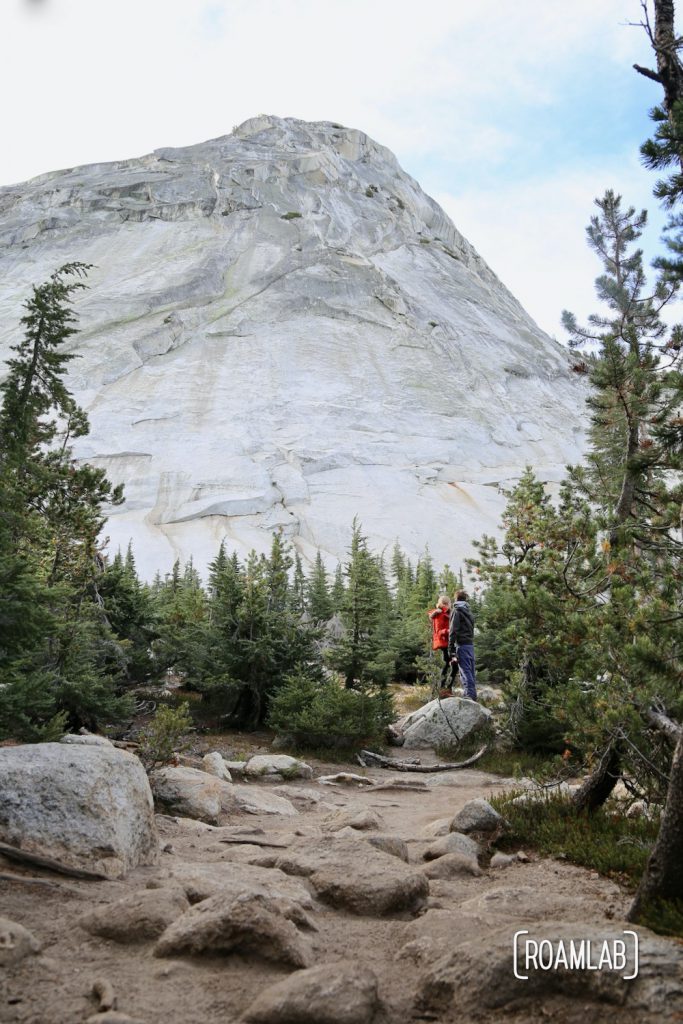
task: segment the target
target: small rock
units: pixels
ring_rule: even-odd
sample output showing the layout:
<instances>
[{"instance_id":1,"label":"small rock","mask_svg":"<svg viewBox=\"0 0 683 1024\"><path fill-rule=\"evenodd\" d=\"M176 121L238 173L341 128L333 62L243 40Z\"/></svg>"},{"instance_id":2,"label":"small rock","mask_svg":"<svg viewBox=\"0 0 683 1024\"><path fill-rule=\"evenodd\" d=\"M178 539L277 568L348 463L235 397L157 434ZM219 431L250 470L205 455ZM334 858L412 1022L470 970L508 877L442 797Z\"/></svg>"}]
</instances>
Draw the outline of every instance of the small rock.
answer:
<instances>
[{"instance_id":1,"label":"small rock","mask_svg":"<svg viewBox=\"0 0 683 1024\"><path fill-rule=\"evenodd\" d=\"M467 802L454 818L451 824L451 831L465 833L475 832L499 833L503 830L505 822L501 815L493 808L489 802L482 798L477 798Z\"/></svg>"},{"instance_id":2,"label":"small rock","mask_svg":"<svg viewBox=\"0 0 683 1024\"><path fill-rule=\"evenodd\" d=\"M367 842L378 850L398 858L406 863L409 863L409 853L407 845L404 840L397 836L382 834L368 834L361 837Z\"/></svg>"},{"instance_id":3,"label":"small rock","mask_svg":"<svg viewBox=\"0 0 683 1024\"><path fill-rule=\"evenodd\" d=\"M365 776L347 772L340 772L333 775L327 776L321 776L316 780L319 784L326 785L334 785L338 784L371 787L375 786L373 780Z\"/></svg>"},{"instance_id":4,"label":"small rock","mask_svg":"<svg viewBox=\"0 0 683 1024\"><path fill-rule=\"evenodd\" d=\"M323 821L321 827L325 832L337 832L346 827L362 831L367 830L380 830L386 827L385 822L379 814L367 808L351 808L338 811L326 817Z\"/></svg>"},{"instance_id":5,"label":"small rock","mask_svg":"<svg viewBox=\"0 0 683 1024\"><path fill-rule=\"evenodd\" d=\"M245 777L265 779L269 777L277 777L276 781L295 778L312 779L313 771L309 765L288 755L275 755L256 755L250 758L245 765L244 771Z\"/></svg>"},{"instance_id":6,"label":"small rock","mask_svg":"<svg viewBox=\"0 0 683 1024\"><path fill-rule=\"evenodd\" d=\"M426 839L436 838L447 835L450 831L450 826L453 819L449 817L435 820L427 825L421 830L420 837Z\"/></svg>"},{"instance_id":7,"label":"small rock","mask_svg":"<svg viewBox=\"0 0 683 1024\"><path fill-rule=\"evenodd\" d=\"M261 993L245 1014L244 1020L250 1024L337 1024L370 1024L378 1006L377 979L373 972L355 962L345 961L325 964L296 972L283 981L270 986Z\"/></svg>"},{"instance_id":8,"label":"small rock","mask_svg":"<svg viewBox=\"0 0 683 1024\"><path fill-rule=\"evenodd\" d=\"M480 846L470 837L459 832L451 832L438 839L423 852L423 859L429 861L454 853L460 853L476 861L481 852Z\"/></svg>"},{"instance_id":9,"label":"small rock","mask_svg":"<svg viewBox=\"0 0 683 1024\"><path fill-rule=\"evenodd\" d=\"M430 879L446 879L462 875L482 876L483 872L479 866L476 858L460 852L449 853L434 860L425 865L422 870L426 877Z\"/></svg>"},{"instance_id":10,"label":"small rock","mask_svg":"<svg viewBox=\"0 0 683 1024\"><path fill-rule=\"evenodd\" d=\"M295 785L281 785L277 787L276 793L280 796L292 801L296 804L298 802L305 804L317 805L325 800L325 795L309 787L299 787Z\"/></svg>"},{"instance_id":11,"label":"small rock","mask_svg":"<svg viewBox=\"0 0 683 1024\"><path fill-rule=\"evenodd\" d=\"M133 943L156 938L175 920L188 909L190 905L183 891L179 887L174 889L147 889L133 893L110 904L100 907L84 916L79 921L80 926L91 934L125 943Z\"/></svg>"},{"instance_id":12,"label":"small rock","mask_svg":"<svg viewBox=\"0 0 683 1024\"><path fill-rule=\"evenodd\" d=\"M530 859L527 854L523 850L518 850L516 856L518 861L525 863L528 863Z\"/></svg>"},{"instance_id":13,"label":"small rock","mask_svg":"<svg viewBox=\"0 0 683 1024\"><path fill-rule=\"evenodd\" d=\"M146 1024L146 1022L138 1018L134 1018L125 1013L113 1010L102 1013L98 1013L87 1018L86 1024Z\"/></svg>"},{"instance_id":14,"label":"small rock","mask_svg":"<svg viewBox=\"0 0 683 1024\"><path fill-rule=\"evenodd\" d=\"M233 786L237 809L249 814L271 814L283 816L296 816L298 812L291 802L283 797L279 796L263 787L252 785L238 785Z\"/></svg>"},{"instance_id":15,"label":"small rock","mask_svg":"<svg viewBox=\"0 0 683 1024\"><path fill-rule=\"evenodd\" d=\"M103 736L91 733L83 734L66 734L60 738L59 743L93 746L107 746L112 747L113 745L109 739Z\"/></svg>"},{"instance_id":16,"label":"small rock","mask_svg":"<svg viewBox=\"0 0 683 1024\"><path fill-rule=\"evenodd\" d=\"M232 776L221 754L216 751L205 754L201 762L203 770L207 773L213 775L226 782L232 782Z\"/></svg>"},{"instance_id":17,"label":"small rock","mask_svg":"<svg viewBox=\"0 0 683 1024\"><path fill-rule=\"evenodd\" d=\"M0 917L0 967L14 966L29 956L39 953L41 949L41 944L30 931L20 924L4 917Z\"/></svg>"},{"instance_id":18,"label":"small rock","mask_svg":"<svg viewBox=\"0 0 683 1024\"><path fill-rule=\"evenodd\" d=\"M515 855L508 855L497 851L491 859L490 864L490 868L502 868L507 867L519 860Z\"/></svg>"}]
</instances>

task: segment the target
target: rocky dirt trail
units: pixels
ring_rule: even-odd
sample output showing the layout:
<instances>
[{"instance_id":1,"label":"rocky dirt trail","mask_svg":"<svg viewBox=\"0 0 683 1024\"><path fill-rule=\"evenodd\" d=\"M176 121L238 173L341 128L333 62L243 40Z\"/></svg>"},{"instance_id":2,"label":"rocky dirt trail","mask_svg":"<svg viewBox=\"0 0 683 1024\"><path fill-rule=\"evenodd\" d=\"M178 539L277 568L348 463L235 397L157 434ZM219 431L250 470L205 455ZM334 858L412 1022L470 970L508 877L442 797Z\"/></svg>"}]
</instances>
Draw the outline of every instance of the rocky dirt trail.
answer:
<instances>
[{"instance_id":1,"label":"rocky dirt trail","mask_svg":"<svg viewBox=\"0 0 683 1024\"><path fill-rule=\"evenodd\" d=\"M473 858L474 841L485 847L486 834L448 832L452 819L469 801L501 791L504 781L473 769L418 777L377 769L357 770L365 781L324 786L317 777L352 768L315 764L313 779L243 783L256 796L279 795L295 813L232 813L217 826L173 814L156 815L162 852L157 864L133 869L122 879L85 881L0 859L0 916L25 927L41 947L22 958L15 954L22 937L0 935L0 1019L17 1024L126 1024L269 1024L390 1024L409 1021L599 1022L683 1020L682 949L678 943L641 932L640 976L630 983L611 972L536 972L527 982L514 979L512 958L513 934L518 928L545 935L604 938L621 933L629 898L615 884L580 868L534 856L492 867L486 854ZM435 842L452 846L450 851L428 862L423 856Z\"/></svg>"}]
</instances>

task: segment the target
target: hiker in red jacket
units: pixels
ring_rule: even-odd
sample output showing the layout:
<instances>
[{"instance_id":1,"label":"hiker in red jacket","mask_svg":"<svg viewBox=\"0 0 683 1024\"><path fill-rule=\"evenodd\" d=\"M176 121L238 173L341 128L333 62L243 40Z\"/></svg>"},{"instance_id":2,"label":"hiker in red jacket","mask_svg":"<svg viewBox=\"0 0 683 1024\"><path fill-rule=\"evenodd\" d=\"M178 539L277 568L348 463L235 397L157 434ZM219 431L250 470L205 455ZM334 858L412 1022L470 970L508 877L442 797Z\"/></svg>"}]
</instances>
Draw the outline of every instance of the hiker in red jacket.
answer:
<instances>
[{"instance_id":1,"label":"hiker in red jacket","mask_svg":"<svg viewBox=\"0 0 683 1024\"><path fill-rule=\"evenodd\" d=\"M441 689L451 689L457 670L457 664L453 665L448 653L451 603L448 595L440 595L436 607L428 612L432 626L432 650L441 651L443 658L440 681Z\"/></svg>"}]
</instances>

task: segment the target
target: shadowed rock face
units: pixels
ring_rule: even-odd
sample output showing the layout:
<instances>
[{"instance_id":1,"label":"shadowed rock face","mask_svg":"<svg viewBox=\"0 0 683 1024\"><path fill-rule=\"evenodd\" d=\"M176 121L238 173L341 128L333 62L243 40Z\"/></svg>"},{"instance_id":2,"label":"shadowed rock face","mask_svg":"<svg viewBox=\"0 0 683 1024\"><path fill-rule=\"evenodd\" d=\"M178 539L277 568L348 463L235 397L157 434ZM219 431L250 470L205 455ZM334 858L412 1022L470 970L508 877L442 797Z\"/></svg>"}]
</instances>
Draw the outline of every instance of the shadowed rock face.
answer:
<instances>
[{"instance_id":1,"label":"shadowed rock face","mask_svg":"<svg viewBox=\"0 0 683 1024\"><path fill-rule=\"evenodd\" d=\"M81 333L73 342L81 358L72 365L71 385L90 414L92 430L77 452L126 484L126 505L113 511L107 529L114 548L132 537L140 568L147 576L192 553L200 568L213 556L222 537L240 553L269 547L271 530L282 526L306 558L318 548L335 559L346 551L352 517L358 513L373 548L393 543L396 537L414 558L428 543L435 559L455 564L482 532L494 530L502 502L495 485L511 480L529 462L545 480L555 480L580 451L583 389L568 368L567 352L543 334L439 208L399 166L393 155L361 132L332 124L258 116L217 140L182 149L164 149L139 159L59 171L0 191L0 356L6 359L30 287L73 258L94 264L89 291L78 297Z\"/></svg>"}]
</instances>

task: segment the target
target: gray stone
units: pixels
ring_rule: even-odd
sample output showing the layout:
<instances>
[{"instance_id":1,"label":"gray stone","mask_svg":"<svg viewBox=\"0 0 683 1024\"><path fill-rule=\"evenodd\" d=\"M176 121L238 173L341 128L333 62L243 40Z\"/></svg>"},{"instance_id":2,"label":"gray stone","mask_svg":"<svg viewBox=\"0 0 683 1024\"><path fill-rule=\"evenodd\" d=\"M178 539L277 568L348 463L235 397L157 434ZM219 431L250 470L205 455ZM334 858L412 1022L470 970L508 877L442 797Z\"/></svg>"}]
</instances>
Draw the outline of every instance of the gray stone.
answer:
<instances>
[{"instance_id":1,"label":"gray stone","mask_svg":"<svg viewBox=\"0 0 683 1024\"><path fill-rule=\"evenodd\" d=\"M231 774L223 757L219 752L215 751L202 756L202 770L217 777L228 783L232 782Z\"/></svg>"},{"instance_id":2,"label":"gray stone","mask_svg":"<svg viewBox=\"0 0 683 1024\"><path fill-rule=\"evenodd\" d=\"M476 798L468 801L465 805L455 816L451 824L451 831L465 833L477 832L482 833L501 833L505 826L505 822L501 815L493 808L489 802L482 798Z\"/></svg>"},{"instance_id":3,"label":"gray stone","mask_svg":"<svg viewBox=\"0 0 683 1024\"><path fill-rule=\"evenodd\" d=\"M449 817L447 818L437 819L424 826L420 833L420 837L426 839L432 839L447 835L450 831L450 826L453 818Z\"/></svg>"},{"instance_id":4,"label":"gray stone","mask_svg":"<svg viewBox=\"0 0 683 1024\"><path fill-rule=\"evenodd\" d=\"M354 961L342 961L323 964L293 973L286 979L267 988L247 1010L244 1019L249 1024L371 1024L379 1003L376 977L372 971Z\"/></svg>"},{"instance_id":5,"label":"gray stone","mask_svg":"<svg viewBox=\"0 0 683 1024\"><path fill-rule=\"evenodd\" d=\"M300 840L277 858L276 867L287 873L307 877L319 898L328 903L360 915L379 916L403 911L416 912L422 908L429 891L428 883L424 875L395 857L371 847L363 838L330 838Z\"/></svg>"},{"instance_id":6,"label":"gray stone","mask_svg":"<svg viewBox=\"0 0 683 1024\"><path fill-rule=\"evenodd\" d=\"M0 967L14 967L27 957L38 954L42 948L40 943L29 930L22 925L0 916Z\"/></svg>"},{"instance_id":7,"label":"gray stone","mask_svg":"<svg viewBox=\"0 0 683 1024\"><path fill-rule=\"evenodd\" d=\"M398 164L392 153L355 128L260 115L224 136L189 148L163 148L147 156L55 172L0 190L0 360L8 358L30 289L70 258L93 264L88 290L75 296L81 333L69 342L80 357L70 365L69 386L90 412L91 433L75 442L75 452L126 484L126 503L106 524L112 551L133 541L137 564L146 579L192 554L201 569L212 559L223 534L242 558L253 547L268 551L273 530L281 525L311 561L318 547L333 561L345 558L351 520L358 513L375 551L394 545L399 509L404 550L414 562L428 544L435 562L454 564L470 553L472 539L496 531L505 499L494 484L517 476L529 462L541 480L559 480L566 464L580 461L585 383L571 372L567 350L543 333L438 206Z\"/></svg>"},{"instance_id":8,"label":"gray stone","mask_svg":"<svg viewBox=\"0 0 683 1024\"><path fill-rule=\"evenodd\" d=\"M302 787L294 785L279 785L275 791L276 795L283 797L291 801L295 804L300 803L306 805L318 805L325 801L325 794L322 793L309 787Z\"/></svg>"},{"instance_id":9,"label":"gray stone","mask_svg":"<svg viewBox=\"0 0 683 1024\"><path fill-rule=\"evenodd\" d=\"M299 923L304 924L301 908L294 902L246 894L228 902L221 893L195 905L167 928L154 947L155 956L171 956L179 954L233 953L265 959L297 967L307 967L312 958L310 946L290 918L295 917Z\"/></svg>"},{"instance_id":10,"label":"gray stone","mask_svg":"<svg viewBox=\"0 0 683 1024\"><path fill-rule=\"evenodd\" d=\"M405 841L398 836L382 834L368 833L362 837L371 845L382 852L398 858L406 863L410 861L408 847Z\"/></svg>"},{"instance_id":11,"label":"gray stone","mask_svg":"<svg viewBox=\"0 0 683 1024\"><path fill-rule=\"evenodd\" d=\"M110 1010L103 1013L97 1013L87 1018L86 1024L148 1024L143 1020L136 1017L132 1017L125 1013L114 1010Z\"/></svg>"},{"instance_id":12,"label":"gray stone","mask_svg":"<svg viewBox=\"0 0 683 1024\"><path fill-rule=\"evenodd\" d=\"M235 809L237 805L235 789L231 784L203 771L188 767L164 767L150 773L150 782L156 806L168 813L196 819L209 824L218 824L223 814Z\"/></svg>"},{"instance_id":13,"label":"gray stone","mask_svg":"<svg viewBox=\"0 0 683 1024\"><path fill-rule=\"evenodd\" d=\"M483 873L475 857L462 852L451 852L430 862L422 869L426 877L430 879L448 879L462 875L481 876Z\"/></svg>"},{"instance_id":14,"label":"gray stone","mask_svg":"<svg viewBox=\"0 0 683 1024\"><path fill-rule=\"evenodd\" d=\"M462 854L476 861L481 852L480 846L468 836L457 832L452 832L439 838L424 851L423 858L428 861L442 857L448 854L457 853Z\"/></svg>"},{"instance_id":15,"label":"gray stone","mask_svg":"<svg viewBox=\"0 0 683 1024\"><path fill-rule=\"evenodd\" d=\"M418 749L453 745L490 723L492 716L491 712L477 703L466 699L453 697L429 702L406 718L402 723L405 748Z\"/></svg>"},{"instance_id":16,"label":"gray stone","mask_svg":"<svg viewBox=\"0 0 683 1024\"><path fill-rule=\"evenodd\" d=\"M312 897L303 883L296 878L290 877L280 870L233 862L225 863L192 863L177 860L170 868L172 876L183 889L192 904L220 894L224 900L228 901L245 894L274 898L284 898L297 902L305 909L310 909L313 905Z\"/></svg>"},{"instance_id":17,"label":"gray stone","mask_svg":"<svg viewBox=\"0 0 683 1024\"><path fill-rule=\"evenodd\" d=\"M528 975L526 980L517 979L511 967L512 951L512 927L508 924L499 930L480 935L475 932L470 939L459 943L454 951L437 960L424 975L416 1003L417 1012L445 1015L457 1007L458 1014L496 1012L513 1005L517 1015L525 1007L537 1007L542 1000L556 995L575 1000L585 1013L591 1003L628 1007L638 1017L637 1011L646 1010L649 1019L676 1020L683 1011L683 988L680 981L683 964L683 951L679 944L639 929L639 972L637 978L629 982L623 980L625 970L565 969L561 964L553 970L519 970ZM592 945L592 962L596 962L605 941L624 940L623 926L576 924L545 920L536 928L526 925L530 938L539 941L549 938L555 951L561 941L567 950L570 942L590 941Z\"/></svg>"},{"instance_id":18,"label":"gray stone","mask_svg":"<svg viewBox=\"0 0 683 1024\"><path fill-rule=\"evenodd\" d=\"M349 807L333 813L324 819L321 826L325 832L337 832L348 827L359 831L384 829L386 825L381 816L376 812L364 807Z\"/></svg>"},{"instance_id":19,"label":"gray stone","mask_svg":"<svg viewBox=\"0 0 683 1024\"><path fill-rule=\"evenodd\" d=\"M89 933L124 943L133 943L156 938L177 918L188 909L190 905L181 888L172 889L166 888L150 889L134 892L110 904L99 907L85 915L79 921L80 926Z\"/></svg>"},{"instance_id":20,"label":"gray stone","mask_svg":"<svg viewBox=\"0 0 683 1024\"><path fill-rule=\"evenodd\" d=\"M103 736L91 733L83 734L66 734L60 738L59 742L69 744L97 746L113 746L110 740Z\"/></svg>"},{"instance_id":21,"label":"gray stone","mask_svg":"<svg viewBox=\"0 0 683 1024\"><path fill-rule=\"evenodd\" d=\"M244 775L248 778L266 779L271 776L277 781L296 778L309 779L313 778L313 770L309 765L288 755L282 754L256 755L247 760L244 770Z\"/></svg>"},{"instance_id":22,"label":"gray stone","mask_svg":"<svg viewBox=\"0 0 683 1024\"><path fill-rule=\"evenodd\" d=\"M20 848L25 853L52 860L72 869L83 870L111 878L119 878L135 866L156 863L159 853L151 790L145 772L138 757L112 746L51 743L38 743L0 749L0 842Z\"/></svg>"},{"instance_id":23,"label":"gray stone","mask_svg":"<svg viewBox=\"0 0 683 1024\"><path fill-rule=\"evenodd\" d=\"M510 855L498 852L492 856L490 863L491 868L495 869L508 867L515 863L519 863L519 858L515 855Z\"/></svg>"},{"instance_id":24,"label":"gray stone","mask_svg":"<svg viewBox=\"0 0 683 1024\"><path fill-rule=\"evenodd\" d=\"M298 815L297 810L290 801L266 788L252 784L246 785L235 784L233 788L236 808L244 813L253 814L270 814L288 817Z\"/></svg>"}]
</instances>

